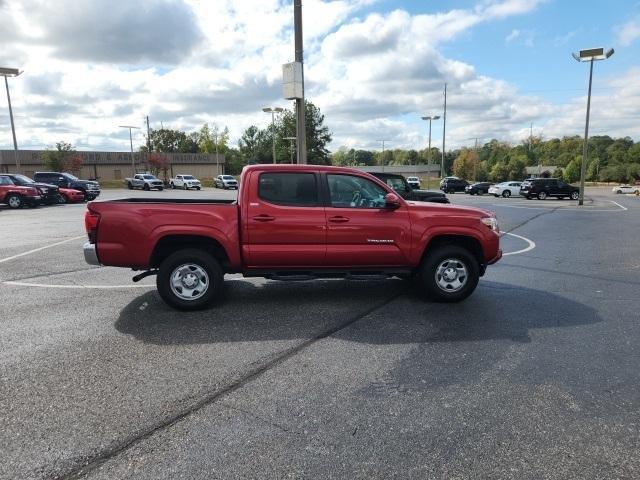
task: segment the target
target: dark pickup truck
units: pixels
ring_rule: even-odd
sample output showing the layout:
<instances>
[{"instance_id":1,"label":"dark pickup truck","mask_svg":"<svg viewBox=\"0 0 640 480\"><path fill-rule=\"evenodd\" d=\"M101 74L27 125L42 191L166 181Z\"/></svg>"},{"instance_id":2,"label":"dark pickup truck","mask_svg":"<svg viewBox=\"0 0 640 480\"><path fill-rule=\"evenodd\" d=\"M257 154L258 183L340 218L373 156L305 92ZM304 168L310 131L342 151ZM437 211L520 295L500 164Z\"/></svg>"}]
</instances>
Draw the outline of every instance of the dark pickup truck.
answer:
<instances>
[{"instance_id":1,"label":"dark pickup truck","mask_svg":"<svg viewBox=\"0 0 640 480\"><path fill-rule=\"evenodd\" d=\"M451 203L444 193L437 191L432 191L416 189L411 187L404 176L398 174L375 172L371 172L370 174L381 180L396 191L400 196L406 200L417 201L422 201L438 203Z\"/></svg>"},{"instance_id":2,"label":"dark pickup truck","mask_svg":"<svg viewBox=\"0 0 640 480\"><path fill-rule=\"evenodd\" d=\"M69 173L51 172L36 172L34 175L34 181L44 183L55 185L59 187L82 191L87 201L91 201L97 198L101 192L99 182L88 180L82 180Z\"/></svg>"},{"instance_id":3,"label":"dark pickup truck","mask_svg":"<svg viewBox=\"0 0 640 480\"><path fill-rule=\"evenodd\" d=\"M191 310L204 308L220 296L225 272L282 280L298 280L318 277L375 278L394 276L415 278L425 296L436 301L453 302L463 300L474 291L487 266L501 259L498 223L492 213L476 208L404 200L384 182L362 171L337 167L280 164L276 165L251 165L243 169L237 200L167 199L134 199L90 202L84 223L90 240L84 246L85 259L89 264L125 267L143 271L134 280L156 273L158 291L165 302L178 309Z\"/></svg>"}]
</instances>

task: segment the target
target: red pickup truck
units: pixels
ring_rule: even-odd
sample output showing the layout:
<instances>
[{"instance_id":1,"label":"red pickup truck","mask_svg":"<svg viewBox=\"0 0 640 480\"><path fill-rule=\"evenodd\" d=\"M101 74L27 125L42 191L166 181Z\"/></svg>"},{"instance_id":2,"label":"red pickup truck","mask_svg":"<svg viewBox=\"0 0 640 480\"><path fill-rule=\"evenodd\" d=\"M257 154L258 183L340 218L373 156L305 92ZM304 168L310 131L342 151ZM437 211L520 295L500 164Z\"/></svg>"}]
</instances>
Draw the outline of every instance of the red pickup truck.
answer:
<instances>
[{"instance_id":1,"label":"red pickup truck","mask_svg":"<svg viewBox=\"0 0 640 480\"><path fill-rule=\"evenodd\" d=\"M145 271L135 276L134 281L157 273L157 288L164 301L175 308L189 310L204 308L220 296L225 272L281 280L298 280L314 278L378 278L382 276L416 277L423 294L436 301L454 302L469 297L488 265L501 259L498 224L493 213L474 208L403 200L383 182L368 174L354 169L308 165L253 165L243 168L237 201L211 200L129 199L88 203L85 221L89 242L84 245L85 260L91 264L125 267Z\"/></svg>"}]
</instances>

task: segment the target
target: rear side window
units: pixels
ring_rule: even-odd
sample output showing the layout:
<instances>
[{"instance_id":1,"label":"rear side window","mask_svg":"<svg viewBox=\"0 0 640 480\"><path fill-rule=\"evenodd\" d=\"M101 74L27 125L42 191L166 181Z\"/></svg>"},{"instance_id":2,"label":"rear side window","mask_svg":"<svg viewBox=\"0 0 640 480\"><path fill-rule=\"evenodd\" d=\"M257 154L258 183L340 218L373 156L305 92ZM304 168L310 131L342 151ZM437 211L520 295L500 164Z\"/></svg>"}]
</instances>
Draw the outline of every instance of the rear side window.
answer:
<instances>
[{"instance_id":1,"label":"rear side window","mask_svg":"<svg viewBox=\"0 0 640 480\"><path fill-rule=\"evenodd\" d=\"M259 198L271 203L283 205L302 206L314 206L318 205L318 199L316 177L314 173L261 173L259 179L258 194Z\"/></svg>"}]
</instances>

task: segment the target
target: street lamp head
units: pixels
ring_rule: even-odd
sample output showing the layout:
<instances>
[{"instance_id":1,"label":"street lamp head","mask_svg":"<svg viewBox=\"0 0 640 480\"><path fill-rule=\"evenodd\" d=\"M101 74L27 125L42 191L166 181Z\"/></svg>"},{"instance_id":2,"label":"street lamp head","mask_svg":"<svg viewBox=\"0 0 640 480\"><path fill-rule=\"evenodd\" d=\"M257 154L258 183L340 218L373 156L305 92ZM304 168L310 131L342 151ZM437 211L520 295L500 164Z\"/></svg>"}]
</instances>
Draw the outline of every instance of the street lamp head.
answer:
<instances>
[{"instance_id":1,"label":"street lamp head","mask_svg":"<svg viewBox=\"0 0 640 480\"><path fill-rule=\"evenodd\" d=\"M272 109L271 107L265 107L261 109L263 110L262 111L266 113L271 113Z\"/></svg>"},{"instance_id":2,"label":"street lamp head","mask_svg":"<svg viewBox=\"0 0 640 480\"><path fill-rule=\"evenodd\" d=\"M440 118L439 114L434 116L424 116L420 118L423 120L436 120Z\"/></svg>"},{"instance_id":3,"label":"street lamp head","mask_svg":"<svg viewBox=\"0 0 640 480\"><path fill-rule=\"evenodd\" d=\"M281 107L277 107L273 110L275 110L275 112L280 113L284 111L285 110Z\"/></svg>"},{"instance_id":4,"label":"street lamp head","mask_svg":"<svg viewBox=\"0 0 640 480\"><path fill-rule=\"evenodd\" d=\"M614 52L613 48L609 49L605 54L604 49L605 48L599 47L597 48L593 48L580 50L579 53L571 53L574 59L579 62L586 62L603 60L607 59L612 56Z\"/></svg>"},{"instance_id":5,"label":"street lamp head","mask_svg":"<svg viewBox=\"0 0 640 480\"><path fill-rule=\"evenodd\" d=\"M262 111L266 113L279 113L284 111L285 110L281 107L266 107L262 108Z\"/></svg>"},{"instance_id":6,"label":"street lamp head","mask_svg":"<svg viewBox=\"0 0 640 480\"><path fill-rule=\"evenodd\" d=\"M22 71L16 68L10 68L0 67L0 76L11 77L16 77L23 73Z\"/></svg>"}]
</instances>

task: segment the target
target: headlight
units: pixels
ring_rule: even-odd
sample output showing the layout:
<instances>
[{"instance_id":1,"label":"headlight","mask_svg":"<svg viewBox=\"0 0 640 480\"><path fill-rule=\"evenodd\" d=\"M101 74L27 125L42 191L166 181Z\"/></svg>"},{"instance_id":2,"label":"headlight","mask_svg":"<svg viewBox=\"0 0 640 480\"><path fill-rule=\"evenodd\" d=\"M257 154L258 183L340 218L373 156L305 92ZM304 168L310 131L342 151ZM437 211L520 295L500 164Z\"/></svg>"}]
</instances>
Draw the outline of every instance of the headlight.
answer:
<instances>
[{"instance_id":1,"label":"headlight","mask_svg":"<svg viewBox=\"0 0 640 480\"><path fill-rule=\"evenodd\" d=\"M481 217L481 222L492 230L496 232L499 232L499 228L497 220L495 217L483 217L482 219Z\"/></svg>"}]
</instances>

